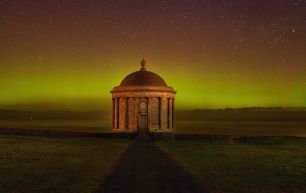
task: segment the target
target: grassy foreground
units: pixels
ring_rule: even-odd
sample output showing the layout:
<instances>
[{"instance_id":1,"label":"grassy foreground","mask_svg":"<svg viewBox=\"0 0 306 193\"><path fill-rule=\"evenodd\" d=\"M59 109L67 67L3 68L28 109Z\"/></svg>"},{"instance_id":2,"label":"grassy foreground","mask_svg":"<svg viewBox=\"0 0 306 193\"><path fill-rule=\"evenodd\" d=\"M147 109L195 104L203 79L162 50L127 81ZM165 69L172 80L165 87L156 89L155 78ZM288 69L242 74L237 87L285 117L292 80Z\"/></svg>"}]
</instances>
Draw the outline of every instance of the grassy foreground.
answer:
<instances>
[{"instance_id":1,"label":"grassy foreground","mask_svg":"<svg viewBox=\"0 0 306 193\"><path fill-rule=\"evenodd\" d=\"M306 122L267 122L233 121L228 122L224 121L176 121L175 127L177 133L182 134L196 134L219 135L243 135L250 136L254 135L271 136L295 136L306 137ZM111 132L112 125L111 124L111 120L78 120L0 120L0 132L2 128L8 128L31 129L63 131L85 132L94 133L106 133Z\"/></svg>"},{"instance_id":2,"label":"grassy foreground","mask_svg":"<svg viewBox=\"0 0 306 193\"><path fill-rule=\"evenodd\" d=\"M0 192L18 193L22 192L27 193L46 193L50 192L55 193L66 193L70 192L77 193L81 193L94 192L101 184L106 176L110 173L112 168L116 163L120 155L130 143L130 140L118 139L78 138L56 138L12 136L0 136Z\"/></svg>"},{"instance_id":3,"label":"grassy foreground","mask_svg":"<svg viewBox=\"0 0 306 193\"><path fill-rule=\"evenodd\" d=\"M176 132L180 134L196 134L219 135L232 135L255 136L291 136L306 137L306 122L263 122L259 121L255 122L245 121L228 122L224 121L176 121Z\"/></svg>"},{"instance_id":4,"label":"grassy foreground","mask_svg":"<svg viewBox=\"0 0 306 193\"><path fill-rule=\"evenodd\" d=\"M85 120L79 119L81 120L0 120L0 129L3 128L10 128L29 129L50 130L57 130L68 131L81 132L100 133L111 132L112 125L111 124L111 120L106 121L100 120Z\"/></svg>"},{"instance_id":5,"label":"grassy foreground","mask_svg":"<svg viewBox=\"0 0 306 193\"><path fill-rule=\"evenodd\" d=\"M306 192L306 140L284 140L278 139L276 140L269 140L233 141L228 140L208 141L159 141L157 144L161 149L168 153L184 167L188 170L203 184L213 193L229 192L234 193L244 192L253 193L301 193Z\"/></svg>"}]
</instances>

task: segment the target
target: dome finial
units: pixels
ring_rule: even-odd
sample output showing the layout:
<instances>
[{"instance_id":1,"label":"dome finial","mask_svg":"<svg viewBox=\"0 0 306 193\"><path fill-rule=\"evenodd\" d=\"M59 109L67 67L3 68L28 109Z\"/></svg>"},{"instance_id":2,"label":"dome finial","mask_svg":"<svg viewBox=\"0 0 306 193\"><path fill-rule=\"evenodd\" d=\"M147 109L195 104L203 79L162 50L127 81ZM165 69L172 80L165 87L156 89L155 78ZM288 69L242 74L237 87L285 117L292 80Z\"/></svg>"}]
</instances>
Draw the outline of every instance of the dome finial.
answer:
<instances>
[{"instance_id":1,"label":"dome finial","mask_svg":"<svg viewBox=\"0 0 306 193\"><path fill-rule=\"evenodd\" d=\"M139 70L145 71L146 69L145 64L146 66L146 60L143 58L141 61L141 69Z\"/></svg>"}]
</instances>

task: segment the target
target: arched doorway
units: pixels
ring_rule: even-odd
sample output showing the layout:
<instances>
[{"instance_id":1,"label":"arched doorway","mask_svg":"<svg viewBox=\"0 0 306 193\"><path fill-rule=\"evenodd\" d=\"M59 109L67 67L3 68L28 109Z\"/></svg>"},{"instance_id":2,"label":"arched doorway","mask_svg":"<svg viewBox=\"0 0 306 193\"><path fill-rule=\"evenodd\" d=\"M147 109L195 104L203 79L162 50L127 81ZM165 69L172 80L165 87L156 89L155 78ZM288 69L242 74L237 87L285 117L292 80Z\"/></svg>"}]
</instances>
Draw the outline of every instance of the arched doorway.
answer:
<instances>
[{"instance_id":1,"label":"arched doorway","mask_svg":"<svg viewBox=\"0 0 306 193\"><path fill-rule=\"evenodd\" d=\"M147 135L148 133L148 103L148 99L146 98L140 98L139 108L138 121L139 119L138 125L138 129L139 135Z\"/></svg>"}]
</instances>

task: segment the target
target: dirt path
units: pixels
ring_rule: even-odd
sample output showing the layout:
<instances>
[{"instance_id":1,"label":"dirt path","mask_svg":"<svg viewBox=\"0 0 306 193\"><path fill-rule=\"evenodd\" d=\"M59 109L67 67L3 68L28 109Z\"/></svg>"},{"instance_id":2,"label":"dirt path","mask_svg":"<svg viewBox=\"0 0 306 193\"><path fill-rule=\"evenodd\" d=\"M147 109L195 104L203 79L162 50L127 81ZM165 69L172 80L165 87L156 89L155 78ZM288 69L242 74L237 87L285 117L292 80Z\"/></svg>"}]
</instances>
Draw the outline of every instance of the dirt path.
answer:
<instances>
[{"instance_id":1,"label":"dirt path","mask_svg":"<svg viewBox=\"0 0 306 193\"><path fill-rule=\"evenodd\" d=\"M132 143L123 154L118 164L113 172L105 181L99 192L110 193L192 193L207 192L198 184L197 184L190 174L182 168L167 155L154 145L151 141L145 140L136 140L133 144Z\"/></svg>"}]
</instances>

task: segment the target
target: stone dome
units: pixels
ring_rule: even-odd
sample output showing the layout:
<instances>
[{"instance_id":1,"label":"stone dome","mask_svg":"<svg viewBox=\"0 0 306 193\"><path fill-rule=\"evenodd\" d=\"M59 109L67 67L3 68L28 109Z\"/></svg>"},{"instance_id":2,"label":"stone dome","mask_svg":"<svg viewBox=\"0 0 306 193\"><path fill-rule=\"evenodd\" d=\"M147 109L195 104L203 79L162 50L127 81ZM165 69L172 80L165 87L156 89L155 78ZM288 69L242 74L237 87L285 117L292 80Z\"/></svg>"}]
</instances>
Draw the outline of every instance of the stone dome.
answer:
<instances>
[{"instance_id":1,"label":"stone dome","mask_svg":"<svg viewBox=\"0 0 306 193\"><path fill-rule=\"evenodd\" d=\"M132 73L128 75L124 78L120 84L120 86L124 87L129 86L150 86L167 87L167 85L165 81L158 75L157 74L146 70L145 65L146 63L144 59L141 62L141 66L142 66L140 70Z\"/></svg>"},{"instance_id":2,"label":"stone dome","mask_svg":"<svg viewBox=\"0 0 306 193\"><path fill-rule=\"evenodd\" d=\"M141 69L128 75L124 78L119 86L116 86L110 91L112 95L112 102L113 132L134 133L139 133L140 136L146 136L150 133L158 132L159 133L172 133L174 130L174 104L176 91L172 87L168 86L164 80L159 75L149 71L148 72L145 65L146 63L144 59L141 62Z\"/></svg>"},{"instance_id":3,"label":"stone dome","mask_svg":"<svg viewBox=\"0 0 306 193\"><path fill-rule=\"evenodd\" d=\"M158 75L154 73L153 72L140 70L141 71L137 71L130 74L123 79L120 85L121 86L167 86L166 82Z\"/></svg>"}]
</instances>

